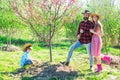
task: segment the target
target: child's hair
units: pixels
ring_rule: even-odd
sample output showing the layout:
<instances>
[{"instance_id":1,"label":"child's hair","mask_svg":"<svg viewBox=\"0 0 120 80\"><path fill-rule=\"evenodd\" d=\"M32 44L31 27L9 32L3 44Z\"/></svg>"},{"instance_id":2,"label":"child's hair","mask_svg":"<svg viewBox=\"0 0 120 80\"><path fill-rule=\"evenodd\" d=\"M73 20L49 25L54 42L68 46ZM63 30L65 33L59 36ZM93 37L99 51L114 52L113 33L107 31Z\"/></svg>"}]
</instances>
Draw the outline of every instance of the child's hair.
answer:
<instances>
[{"instance_id":1,"label":"child's hair","mask_svg":"<svg viewBox=\"0 0 120 80\"><path fill-rule=\"evenodd\" d=\"M26 47L25 51L28 51L26 50L30 49L31 46L27 46L29 47Z\"/></svg>"},{"instance_id":2,"label":"child's hair","mask_svg":"<svg viewBox=\"0 0 120 80\"><path fill-rule=\"evenodd\" d=\"M28 50L26 49L30 49L31 46L32 48L32 44L28 43L24 45L22 49L23 52L26 52Z\"/></svg>"}]
</instances>

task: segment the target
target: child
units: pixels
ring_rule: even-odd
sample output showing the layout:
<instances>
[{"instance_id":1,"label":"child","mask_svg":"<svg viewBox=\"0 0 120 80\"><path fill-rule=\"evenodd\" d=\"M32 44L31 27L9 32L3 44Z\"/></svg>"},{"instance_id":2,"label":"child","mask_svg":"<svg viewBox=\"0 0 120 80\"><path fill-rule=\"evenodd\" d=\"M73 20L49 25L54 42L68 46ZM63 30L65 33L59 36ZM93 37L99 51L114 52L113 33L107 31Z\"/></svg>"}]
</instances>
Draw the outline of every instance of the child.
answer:
<instances>
[{"instance_id":1,"label":"child","mask_svg":"<svg viewBox=\"0 0 120 80\"><path fill-rule=\"evenodd\" d=\"M20 64L22 68L23 67L26 65L34 64L32 63L35 62L38 64L38 61L34 60L33 61L30 57L30 52L32 49L32 44L28 44L30 43L24 45L22 50L24 53L21 58Z\"/></svg>"}]
</instances>

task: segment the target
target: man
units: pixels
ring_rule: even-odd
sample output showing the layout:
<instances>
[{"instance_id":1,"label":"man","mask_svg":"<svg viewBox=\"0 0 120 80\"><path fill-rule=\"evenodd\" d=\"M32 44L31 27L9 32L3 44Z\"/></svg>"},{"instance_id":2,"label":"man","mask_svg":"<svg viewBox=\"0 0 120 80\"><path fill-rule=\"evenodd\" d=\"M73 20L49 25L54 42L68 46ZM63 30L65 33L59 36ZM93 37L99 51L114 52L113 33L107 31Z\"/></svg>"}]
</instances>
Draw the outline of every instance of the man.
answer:
<instances>
[{"instance_id":1,"label":"man","mask_svg":"<svg viewBox=\"0 0 120 80\"><path fill-rule=\"evenodd\" d=\"M90 66L90 70L92 70L93 64L93 58L91 54L91 46L92 32L91 34L89 30L94 28L94 26L92 22L90 20L89 22L90 11L86 10L85 9L84 13L81 14L83 14L83 18L84 20L80 22L78 30L77 35L78 40L73 44L71 46L69 50L68 55L67 61L61 63L68 66L70 62L70 59L72 56L73 51L77 48L83 46L81 45L85 45L88 55L89 53Z\"/></svg>"}]
</instances>

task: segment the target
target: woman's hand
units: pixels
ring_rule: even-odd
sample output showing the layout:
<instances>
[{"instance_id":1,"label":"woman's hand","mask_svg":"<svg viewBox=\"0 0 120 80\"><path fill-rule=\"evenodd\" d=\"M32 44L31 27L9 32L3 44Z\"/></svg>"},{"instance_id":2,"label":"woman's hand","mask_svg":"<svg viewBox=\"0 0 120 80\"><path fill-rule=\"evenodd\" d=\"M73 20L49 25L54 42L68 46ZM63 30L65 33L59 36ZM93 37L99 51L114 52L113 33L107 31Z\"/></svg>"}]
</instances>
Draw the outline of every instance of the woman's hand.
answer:
<instances>
[{"instance_id":1,"label":"woman's hand","mask_svg":"<svg viewBox=\"0 0 120 80\"><path fill-rule=\"evenodd\" d=\"M90 32L97 35L99 35L101 34L96 32L92 29L90 29Z\"/></svg>"},{"instance_id":2,"label":"woman's hand","mask_svg":"<svg viewBox=\"0 0 120 80\"><path fill-rule=\"evenodd\" d=\"M89 30L91 31L89 32L94 33L94 30L92 29Z\"/></svg>"}]
</instances>

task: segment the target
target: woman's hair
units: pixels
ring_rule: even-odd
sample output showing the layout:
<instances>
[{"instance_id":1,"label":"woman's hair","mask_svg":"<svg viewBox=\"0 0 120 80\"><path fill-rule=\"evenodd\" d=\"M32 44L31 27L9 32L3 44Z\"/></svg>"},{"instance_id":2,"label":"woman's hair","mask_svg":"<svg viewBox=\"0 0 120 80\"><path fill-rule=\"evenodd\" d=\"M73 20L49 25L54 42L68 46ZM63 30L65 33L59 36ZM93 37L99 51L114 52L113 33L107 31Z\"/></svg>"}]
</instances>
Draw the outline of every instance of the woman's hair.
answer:
<instances>
[{"instance_id":1,"label":"woman's hair","mask_svg":"<svg viewBox=\"0 0 120 80\"><path fill-rule=\"evenodd\" d=\"M98 24L102 27L102 23L98 20Z\"/></svg>"},{"instance_id":2,"label":"woman's hair","mask_svg":"<svg viewBox=\"0 0 120 80\"><path fill-rule=\"evenodd\" d=\"M102 25L100 21L98 19L98 22L96 24L93 20L94 26L94 30L96 31L99 27L101 29L101 33L103 33Z\"/></svg>"}]
</instances>

